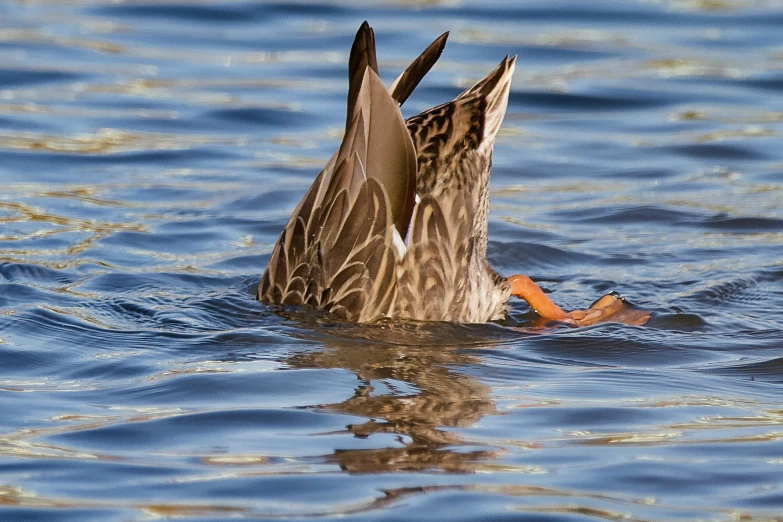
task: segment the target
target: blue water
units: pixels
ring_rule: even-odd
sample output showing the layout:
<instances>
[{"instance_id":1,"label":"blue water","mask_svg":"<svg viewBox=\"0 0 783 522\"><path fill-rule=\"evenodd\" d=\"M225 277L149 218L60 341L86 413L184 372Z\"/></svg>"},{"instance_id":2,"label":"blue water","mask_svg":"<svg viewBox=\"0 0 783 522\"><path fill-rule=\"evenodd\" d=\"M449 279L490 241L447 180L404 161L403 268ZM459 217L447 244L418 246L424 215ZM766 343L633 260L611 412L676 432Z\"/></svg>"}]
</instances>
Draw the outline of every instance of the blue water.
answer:
<instances>
[{"instance_id":1,"label":"blue water","mask_svg":"<svg viewBox=\"0 0 783 522\"><path fill-rule=\"evenodd\" d=\"M377 2L359 10L353 3L117 2L2 2L0 16L0 520L142 520L167 517L208 519L483 520L782 520L783 506L783 3L773 0L670 0L625 2ZM253 293L277 236L292 209L339 142L344 120L347 56L354 32L366 18L375 29L382 77L388 82L440 32L452 31L442 59L403 108L406 116L448 100L492 69L507 54L519 54L506 121L497 140L491 186L490 259L499 272L530 274L565 308L582 308L614 289L654 315L645 327L608 324L579 329L536 330L526 304L515 302L504 324L349 327L290 310L280 314L254 301Z\"/></svg>"}]
</instances>

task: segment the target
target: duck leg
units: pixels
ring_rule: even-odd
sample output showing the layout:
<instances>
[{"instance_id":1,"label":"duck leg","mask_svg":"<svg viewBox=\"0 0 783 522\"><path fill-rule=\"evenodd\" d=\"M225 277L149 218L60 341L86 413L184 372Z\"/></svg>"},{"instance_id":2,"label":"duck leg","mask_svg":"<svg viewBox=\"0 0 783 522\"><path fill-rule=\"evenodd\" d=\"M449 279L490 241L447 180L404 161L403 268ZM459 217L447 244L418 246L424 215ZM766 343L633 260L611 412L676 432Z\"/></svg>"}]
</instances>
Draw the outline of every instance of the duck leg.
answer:
<instances>
[{"instance_id":1,"label":"duck leg","mask_svg":"<svg viewBox=\"0 0 783 522\"><path fill-rule=\"evenodd\" d=\"M526 301L529 304L530 308L547 321L565 321L568 315L548 297L538 285L527 276L521 274L517 274L507 278L511 287L511 294Z\"/></svg>"},{"instance_id":2,"label":"duck leg","mask_svg":"<svg viewBox=\"0 0 783 522\"><path fill-rule=\"evenodd\" d=\"M566 313L545 294L538 285L525 275L518 274L508 278L511 288L511 294L525 300L533 310L547 322L555 321L576 326L586 326L611 319L613 321L633 325L644 325L651 316L648 312L628 306L624 300L615 294L608 294L603 296L595 302L586 310L576 310Z\"/></svg>"}]
</instances>

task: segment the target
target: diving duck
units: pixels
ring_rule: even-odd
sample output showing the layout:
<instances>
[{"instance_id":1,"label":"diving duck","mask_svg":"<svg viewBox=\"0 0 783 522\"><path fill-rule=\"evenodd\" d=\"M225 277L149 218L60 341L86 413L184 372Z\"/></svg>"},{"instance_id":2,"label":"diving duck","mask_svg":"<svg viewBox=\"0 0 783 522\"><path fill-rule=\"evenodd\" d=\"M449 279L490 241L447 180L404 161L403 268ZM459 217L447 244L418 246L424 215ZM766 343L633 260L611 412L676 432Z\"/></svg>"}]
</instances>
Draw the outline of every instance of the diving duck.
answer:
<instances>
[{"instance_id":1,"label":"diving duck","mask_svg":"<svg viewBox=\"0 0 783 522\"><path fill-rule=\"evenodd\" d=\"M567 313L554 304L534 282L522 274L504 278L491 267L486 259L489 203L489 179L494 141L505 115L516 58L506 56L490 74L452 100L404 120L400 107L443 52L448 32L436 39L387 89L379 78L373 29L365 22L358 30L350 53L346 128L342 143L298 204L277 241L258 287L258 299L267 304L310 305L324 310L345 321L372 322L383 318L468 323L481 323L504 318L510 296L523 297L544 320L578 324L592 321L608 307Z\"/></svg>"}]
</instances>

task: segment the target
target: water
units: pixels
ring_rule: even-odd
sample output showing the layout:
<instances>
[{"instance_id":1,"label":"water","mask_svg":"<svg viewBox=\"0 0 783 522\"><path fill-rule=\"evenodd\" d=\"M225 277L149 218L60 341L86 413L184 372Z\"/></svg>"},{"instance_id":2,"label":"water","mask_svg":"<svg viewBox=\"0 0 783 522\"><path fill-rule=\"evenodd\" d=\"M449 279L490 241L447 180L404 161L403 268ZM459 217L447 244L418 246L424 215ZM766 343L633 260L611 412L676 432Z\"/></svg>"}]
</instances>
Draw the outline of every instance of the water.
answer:
<instances>
[{"instance_id":1,"label":"water","mask_svg":"<svg viewBox=\"0 0 783 522\"><path fill-rule=\"evenodd\" d=\"M779 1L749 0L602 2L379 2L359 11L349 3L124 2L76 0L67 2L6 2L0 5L0 512L2 520L133 520L171 517L311 520L330 517L351 520L783 520L783 148L783 6ZM517 301L503 325L355 328L329 324L309 315L273 313L252 298L276 236L292 209L339 141L344 118L346 56L354 33L365 18L376 28L382 76L388 82L439 33L453 31L441 61L403 108L407 116L448 99L493 68L506 53L519 54L508 115L497 143L492 181L491 260L501 273L527 272L565 308L583 307L612 289L654 314L644 328L610 324L581 329L533 330L527 306Z\"/></svg>"}]
</instances>

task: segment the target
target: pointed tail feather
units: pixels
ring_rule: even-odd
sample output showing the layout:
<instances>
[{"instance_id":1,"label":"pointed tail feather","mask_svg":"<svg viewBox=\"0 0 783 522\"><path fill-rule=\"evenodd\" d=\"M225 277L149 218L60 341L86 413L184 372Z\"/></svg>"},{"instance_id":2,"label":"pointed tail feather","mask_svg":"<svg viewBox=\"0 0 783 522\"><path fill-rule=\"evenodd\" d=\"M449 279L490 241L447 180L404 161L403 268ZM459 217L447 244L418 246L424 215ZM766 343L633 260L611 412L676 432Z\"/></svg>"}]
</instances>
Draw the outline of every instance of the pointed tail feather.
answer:
<instances>
[{"instance_id":1,"label":"pointed tail feather","mask_svg":"<svg viewBox=\"0 0 783 522\"><path fill-rule=\"evenodd\" d=\"M376 51L374 32L366 20L358 30L351 49L349 60L349 75L348 114L345 127L348 128L362 80L365 68L369 67L377 74L379 74ZM400 75L392 84L388 90L394 100L400 105L404 103L423 78L436 63L445 47L449 32L445 32L430 44Z\"/></svg>"},{"instance_id":2,"label":"pointed tail feather","mask_svg":"<svg viewBox=\"0 0 783 522\"><path fill-rule=\"evenodd\" d=\"M485 98L487 105L485 112L482 142L493 140L501 125L506 112L511 81L515 68L516 56L511 57L506 56L497 67L484 78L476 84L459 95L455 100L462 100L476 97Z\"/></svg>"},{"instance_id":3,"label":"pointed tail feather","mask_svg":"<svg viewBox=\"0 0 783 522\"><path fill-rule=\"evenodd\" d=\"M423 78L435 64L439 58L445 46L449 33L445 32L428 46L389 87L389 91L393 99L397 101L399 105L403 104Z\"/></svg>"},{"instance_id":4,"label":"pointed tail feather","mask_svg":"<svg viewBox=\"0 0 783 522\"><path fill-rule=\"evenodd\" d=\"M376 53L374 30L369 26L368 21L364 21L357 32L350 52L348 73L349 83L347 110L346 129L350 126L354 111L356 101L362 82L364 75L364 71L368 66L378 75L378 67Z\"/></svg>"}]
</instances>

